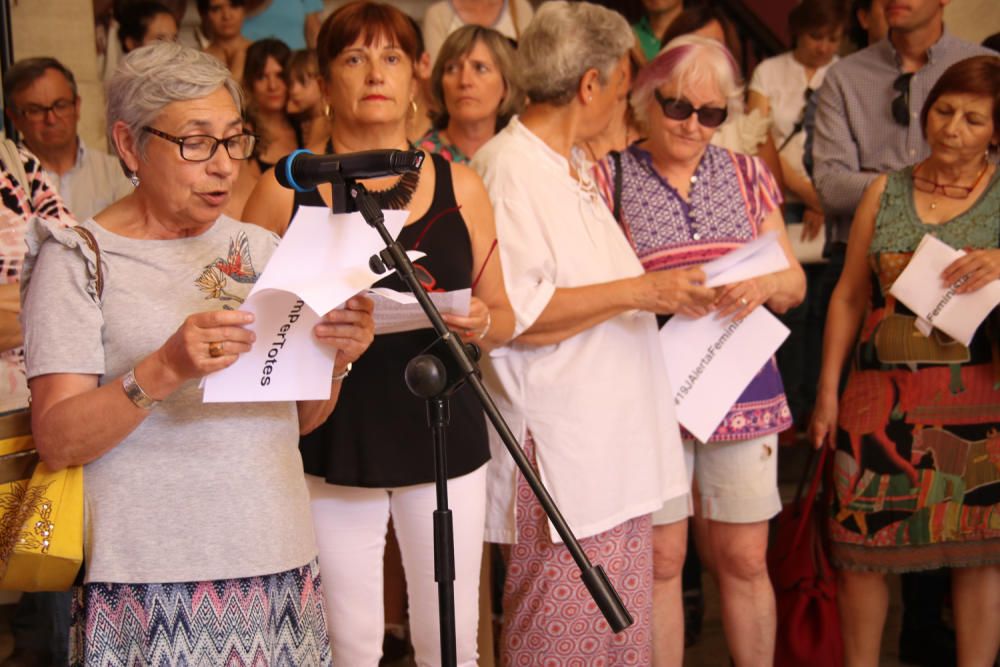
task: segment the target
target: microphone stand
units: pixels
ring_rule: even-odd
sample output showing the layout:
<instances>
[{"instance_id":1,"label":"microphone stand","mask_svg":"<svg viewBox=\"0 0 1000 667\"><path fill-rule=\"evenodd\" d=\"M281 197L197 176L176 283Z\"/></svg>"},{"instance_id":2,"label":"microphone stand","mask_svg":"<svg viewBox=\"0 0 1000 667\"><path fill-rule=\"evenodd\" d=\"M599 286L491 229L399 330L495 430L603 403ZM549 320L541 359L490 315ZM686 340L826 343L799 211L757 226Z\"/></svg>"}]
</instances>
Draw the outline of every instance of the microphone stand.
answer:
<instances>
[{"instance_id":1,"label":"microphone stand","mask_svg":"<svg viewBox=\"0 0 1000 667\"><path fill-rule=\"evenodd\" d=\"M367 223L378 232L387 247L368 263L374 272L383 273L387 267L394 269L410 289L440 338L433 347L444 347L460 373L449 389L447 378L441 378L444 363L430 355L438 364L425 362L429 355L422 355L408 365L408 385L413 381L419 394L428 399L428 418L432 428L435 447L438 508L434 515L435 537L435 578L439 585L439 612L441 619L442 664L451 667L456 664L453 596L454 560L450 510L446 508L447 500L444 430L447 420L447 404L441 405L443 395L463 381L472 388L487 416L579 568L582 580L613 632L619 633L635 623L602 567L591 563L550 495L543 485L482 382L478 369L465 346L448 327L416 276L413 265L403 248L386 229L382 211L363 185L354 179L338 177L332 181L334 213L359 211ZM421 376L416 369L410 374L411 366L432 367L430 375Z\"/></svg>"}]
</instances>

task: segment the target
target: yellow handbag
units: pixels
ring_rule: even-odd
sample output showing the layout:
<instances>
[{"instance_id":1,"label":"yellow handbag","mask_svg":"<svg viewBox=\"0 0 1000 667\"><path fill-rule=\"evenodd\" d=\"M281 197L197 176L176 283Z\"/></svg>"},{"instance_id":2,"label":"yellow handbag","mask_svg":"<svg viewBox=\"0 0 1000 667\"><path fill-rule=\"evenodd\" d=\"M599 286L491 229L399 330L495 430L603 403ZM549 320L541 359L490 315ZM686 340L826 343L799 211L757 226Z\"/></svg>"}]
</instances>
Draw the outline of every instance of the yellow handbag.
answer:
<instances>
[{"instance_id":1,"label":"yellow handbag","mask_svg":"<svg viewBox=\"0 0 1000 667\"><path fill-rule=\"evenodd\" d=\"M0 416L0 589L24 591L57 591L69 589L75 581L83 559L83 467L75 466L53 472L39 459L30 434L30 411L24 410Z\"/></svg>"}]
</instances>

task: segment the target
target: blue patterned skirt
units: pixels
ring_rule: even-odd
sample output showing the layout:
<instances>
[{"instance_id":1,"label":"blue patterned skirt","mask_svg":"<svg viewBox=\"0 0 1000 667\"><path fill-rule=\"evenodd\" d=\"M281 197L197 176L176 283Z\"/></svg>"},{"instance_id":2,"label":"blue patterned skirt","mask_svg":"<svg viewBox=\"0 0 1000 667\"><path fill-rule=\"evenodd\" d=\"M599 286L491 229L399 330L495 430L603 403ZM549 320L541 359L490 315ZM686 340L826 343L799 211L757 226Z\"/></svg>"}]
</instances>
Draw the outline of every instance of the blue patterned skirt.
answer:
<instances>
[{"instance_id":1,"label":"blue patterned skirt","mask_svg":"<svg viewBox=\"0 0 1000 667\"><path fill-rule=\"evenodd\" d=\"M116 584L94 583L75 589L69 665L76 667L116 667L194 665L238 667L301 666L330 666L331 660L318 565L315 560L302 567L271 575L214 581L159 584Z\"/></svg>"}]
</instances>

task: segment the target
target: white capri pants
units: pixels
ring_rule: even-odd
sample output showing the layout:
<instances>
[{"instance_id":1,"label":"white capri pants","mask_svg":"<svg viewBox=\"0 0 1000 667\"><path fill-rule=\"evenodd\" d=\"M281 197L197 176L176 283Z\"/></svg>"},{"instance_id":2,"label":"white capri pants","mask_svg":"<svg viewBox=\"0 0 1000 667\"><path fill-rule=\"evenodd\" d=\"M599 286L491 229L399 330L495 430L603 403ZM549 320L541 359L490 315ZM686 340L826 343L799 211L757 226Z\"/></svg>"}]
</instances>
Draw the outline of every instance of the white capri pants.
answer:
<instances>
[{"instance_id":1,"label":"white capri pants","mask_svg":"<svg viewBox=\"0 0 1000 667\"><path fill-rule=\"evenodd\" d=\"M434 483L385 489L334 485L317 476L306 475L319 554L320 573L326 606L333 664L348 667L377 667L381 657L384 631L383 566L388 520L392 517L406 577L411 635L418 667L435 667L441 664L438 608L438 589L434 574L433 513L437 508ZM455 603L457 664L461 667L475 667L478 659L477 645L479 577L484 534L486 495L486 464L476 470L448 481L449 506L452 511L455 552Z\"/></svg>"}]
</instances>

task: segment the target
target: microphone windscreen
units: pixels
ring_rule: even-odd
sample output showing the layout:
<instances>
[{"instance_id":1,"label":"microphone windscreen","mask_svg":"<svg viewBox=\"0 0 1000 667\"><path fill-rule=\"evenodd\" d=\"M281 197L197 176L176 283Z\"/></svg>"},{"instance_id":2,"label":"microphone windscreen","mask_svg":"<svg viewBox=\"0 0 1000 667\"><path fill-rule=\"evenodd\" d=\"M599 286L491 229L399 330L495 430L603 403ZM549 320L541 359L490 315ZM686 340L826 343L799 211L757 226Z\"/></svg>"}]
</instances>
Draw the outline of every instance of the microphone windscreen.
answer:
<instances>
[{"instance_id":1,"label":"microphone windscreen","mask_svg":"<svg viewBox=\"0 0 1000 667\"><path fill-rule=\"evenodd\" d=\"M279 184L285 188L294 189L294 184L290 182L288 170L288 163L291 157L290 155L280 158L274 167L274 174Z\"/></svg>"}]
</instances>

